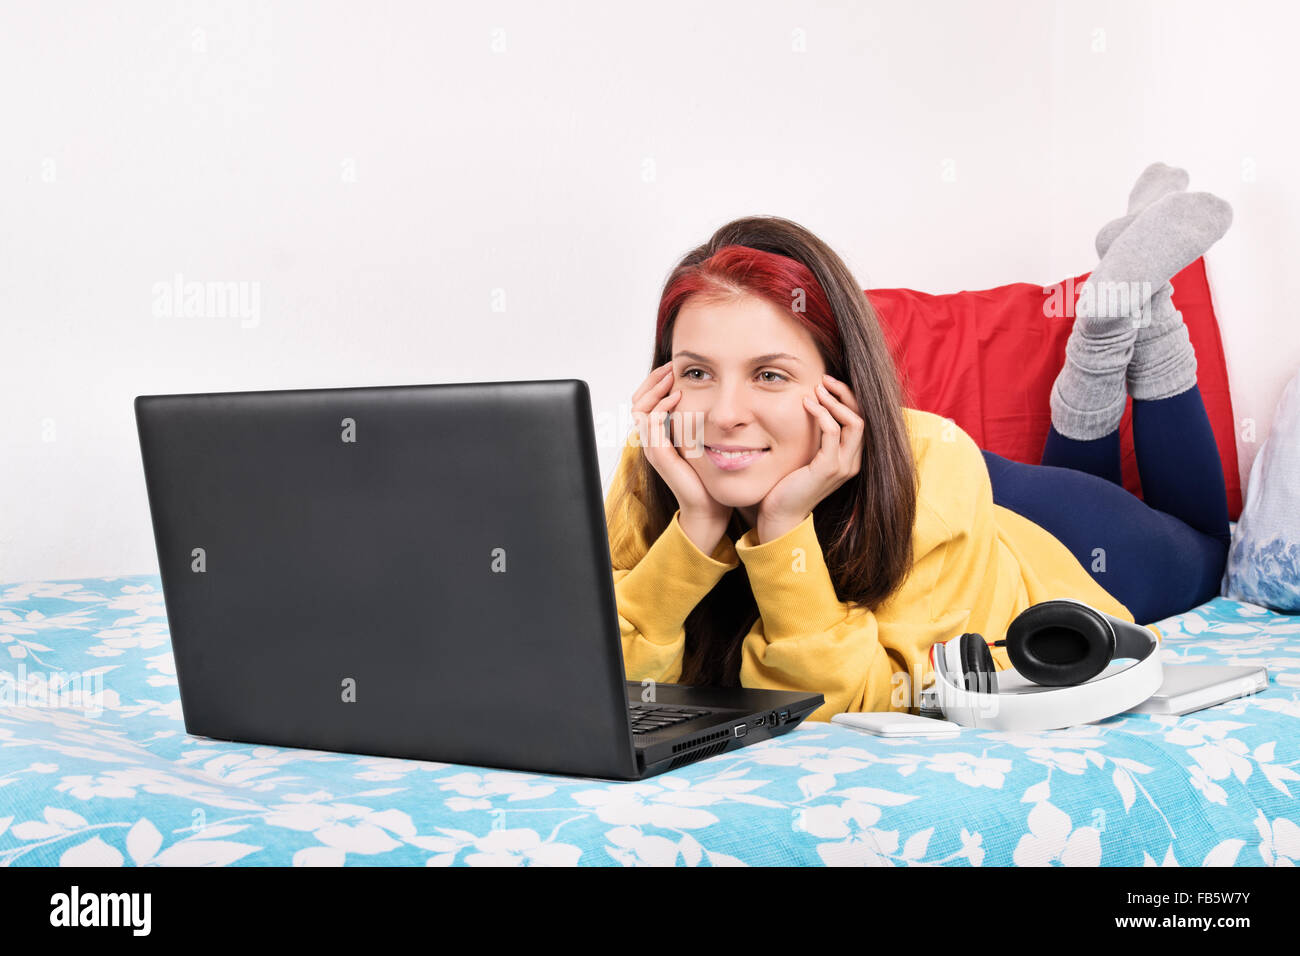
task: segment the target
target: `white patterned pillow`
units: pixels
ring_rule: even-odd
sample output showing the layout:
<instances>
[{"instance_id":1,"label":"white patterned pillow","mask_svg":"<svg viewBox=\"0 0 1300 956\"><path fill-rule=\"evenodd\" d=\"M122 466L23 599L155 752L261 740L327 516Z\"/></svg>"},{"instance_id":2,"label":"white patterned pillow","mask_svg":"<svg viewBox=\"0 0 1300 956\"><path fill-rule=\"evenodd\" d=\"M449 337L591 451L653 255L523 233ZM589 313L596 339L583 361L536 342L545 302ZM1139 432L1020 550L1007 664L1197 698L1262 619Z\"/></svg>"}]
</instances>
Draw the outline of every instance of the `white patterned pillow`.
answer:
<instances>
[{"instance_id":1,"label":"white patterned pillow","mask_svg":"<svg viewBox=\"0 0 1300 956\"><path fill-rule=\"evenodd\" d=\"M1285 613L1300 612L1300 376L1299 372L1287 385L1278 406L1269 435L1251 467L1244 506L1234 531L1223 582L1223 596L1267 607Z\"/></svg>"}]
</instances>

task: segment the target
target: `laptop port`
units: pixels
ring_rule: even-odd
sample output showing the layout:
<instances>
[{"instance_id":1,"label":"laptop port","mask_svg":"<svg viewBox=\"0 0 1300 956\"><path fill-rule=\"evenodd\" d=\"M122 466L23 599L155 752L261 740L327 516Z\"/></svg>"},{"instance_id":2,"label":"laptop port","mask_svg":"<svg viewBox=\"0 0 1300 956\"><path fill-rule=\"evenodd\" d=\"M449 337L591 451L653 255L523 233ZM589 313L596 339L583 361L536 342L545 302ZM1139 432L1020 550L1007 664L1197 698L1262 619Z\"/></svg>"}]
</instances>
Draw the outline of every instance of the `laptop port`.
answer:
<instances>
[{"instance_id":1,"label":"laptop port","mask_svg":"<svg viewBox=\"0 0 1300 956\"><path fill-rule=\"evenodd\" d=\"M778 714L774 711L769 714L769 726L775 727L778 723Z\"/></svg>"},{"instance_id":2,"label":"laptop port","mask_svg":"<svg viewBox=\"0 0 1300 956\"><path fill-rule=\"evenodd\" d=\"M789 721L789 711L781 711L779 715L780 721L783 724Z\"/></svg>"},{"instance_id":3,"label":"laptop port","mask_svg":"<svg viewBox=\"0 0 1300 956\"><path fill-rule=\"evenodd\" d=\"M747 724L742 723L735 726L733 731L736 738L740 738L745 736L747 732Z\"/></svg>"}]
</instances>

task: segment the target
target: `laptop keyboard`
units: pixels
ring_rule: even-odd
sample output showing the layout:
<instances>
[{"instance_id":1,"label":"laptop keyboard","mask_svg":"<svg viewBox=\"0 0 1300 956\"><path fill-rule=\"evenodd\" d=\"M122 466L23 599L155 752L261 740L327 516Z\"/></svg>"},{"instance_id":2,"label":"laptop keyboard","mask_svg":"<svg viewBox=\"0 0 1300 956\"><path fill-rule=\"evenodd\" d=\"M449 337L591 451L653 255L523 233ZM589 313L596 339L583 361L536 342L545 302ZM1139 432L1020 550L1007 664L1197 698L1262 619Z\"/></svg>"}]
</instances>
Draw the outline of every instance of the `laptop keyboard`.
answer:
<instances>
[{"instance_id":1,"label":"laptop keyboard","mask_svg":"<svg viewBox=\"0 0 1300 956\"><path fill-rule=\"evenodd\" d=\"M634 735L652 732L711 713L709 710L675 705L663 705L644 703L629 703L632 731Z\"/></svg>"}]
</instances>

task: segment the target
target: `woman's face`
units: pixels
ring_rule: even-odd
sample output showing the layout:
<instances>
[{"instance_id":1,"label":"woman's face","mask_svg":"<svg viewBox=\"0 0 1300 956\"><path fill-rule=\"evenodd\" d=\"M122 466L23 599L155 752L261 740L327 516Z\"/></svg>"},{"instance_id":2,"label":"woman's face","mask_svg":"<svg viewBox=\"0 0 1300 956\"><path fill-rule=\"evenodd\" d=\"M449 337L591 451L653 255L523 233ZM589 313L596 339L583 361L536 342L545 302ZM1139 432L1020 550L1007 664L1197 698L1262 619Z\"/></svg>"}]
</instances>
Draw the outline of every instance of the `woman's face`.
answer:
<instances>
[{"instance_id":1,"label":"woman's face","mask_svg":"<svg viewBox=\"0 0 1300 956\"><path fill-rule=\"evenodd\" d=\"M721 504L736 507L754 524L758 503L783 477L808 464L820 449L821 428L802 402L805 395L817 401L816 388L827 370L812 337L795 319L764 299L746 295L723 302L709 302L692 297L679 311L672 335L673 387L683 393L673 411L683 416L674 433L684 457L699 475L708 493ZM748 456L729 458L718 453L717 449L762 449Z\"/></svg>"}]
</instances>

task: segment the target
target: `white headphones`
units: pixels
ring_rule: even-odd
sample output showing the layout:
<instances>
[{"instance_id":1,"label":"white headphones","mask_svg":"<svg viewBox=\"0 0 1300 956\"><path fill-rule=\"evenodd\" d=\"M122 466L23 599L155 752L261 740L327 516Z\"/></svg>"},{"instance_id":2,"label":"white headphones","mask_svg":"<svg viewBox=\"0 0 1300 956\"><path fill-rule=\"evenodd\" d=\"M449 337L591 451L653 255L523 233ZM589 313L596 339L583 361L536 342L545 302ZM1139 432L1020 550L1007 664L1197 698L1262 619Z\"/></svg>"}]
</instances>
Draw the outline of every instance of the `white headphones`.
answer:
<instances>
[{"instance_id":1,"label":"white headphones","mask_svg":"<svg viewBox=\"0 0 1300 956\"><path fill-rule=\"evenodd\" d=\"M961 726L1014 731L1034 731L1061 728L1099 720L1127 710L1149 698L1163 682L1158 641L1149 628L1122 620L1074 599L1056 599L1028 607L1011 623L1005 640L994 643L1005 647L1014 670L997 672L985 638L973 632L930 647L930 659L934 672L933 696L945 717ZM1118 670L1110 668L1112 660L1133 658L1137 662Z\"/></svg>"}]
</instances>

